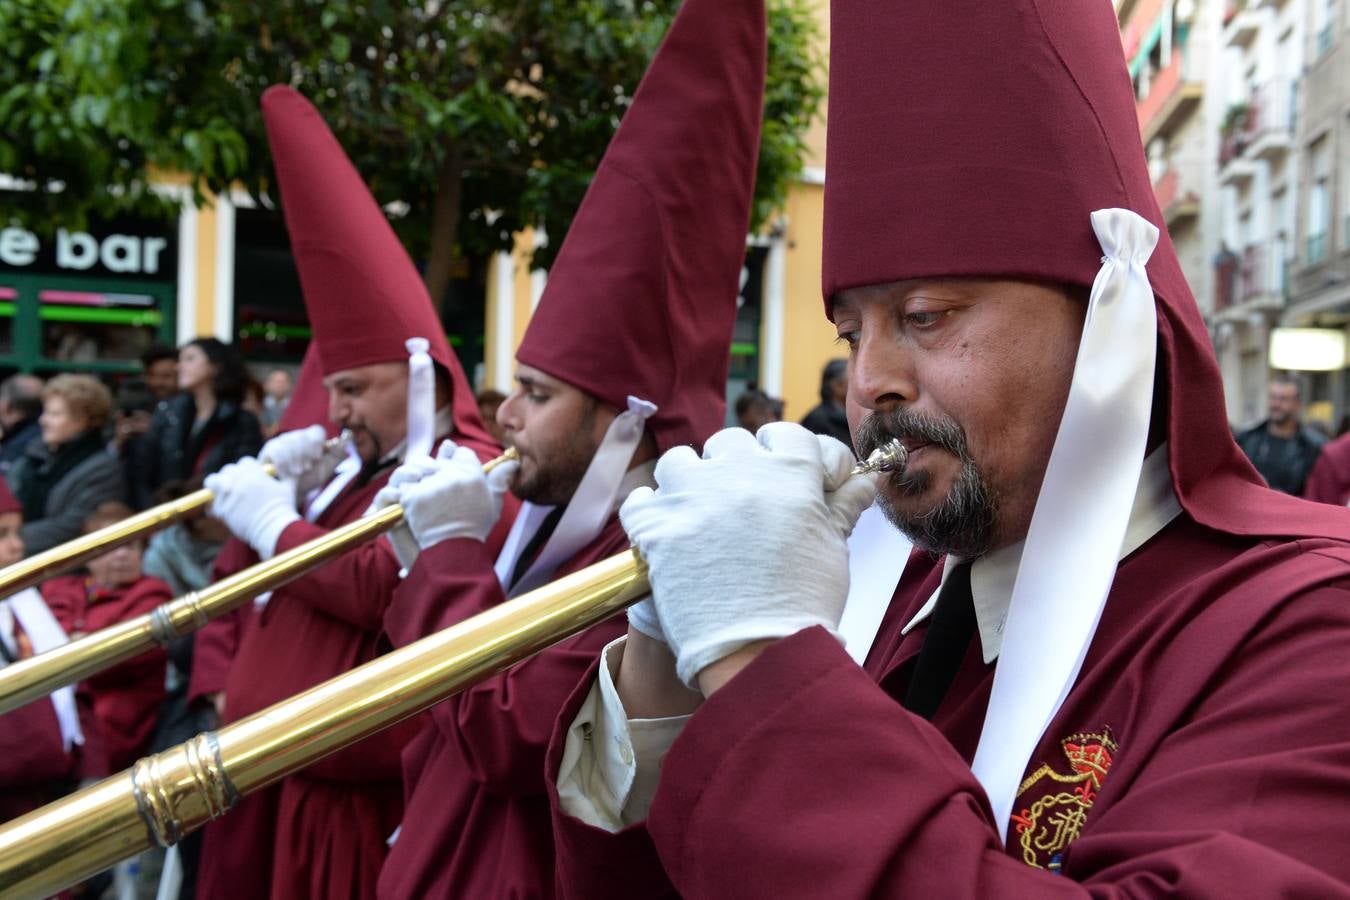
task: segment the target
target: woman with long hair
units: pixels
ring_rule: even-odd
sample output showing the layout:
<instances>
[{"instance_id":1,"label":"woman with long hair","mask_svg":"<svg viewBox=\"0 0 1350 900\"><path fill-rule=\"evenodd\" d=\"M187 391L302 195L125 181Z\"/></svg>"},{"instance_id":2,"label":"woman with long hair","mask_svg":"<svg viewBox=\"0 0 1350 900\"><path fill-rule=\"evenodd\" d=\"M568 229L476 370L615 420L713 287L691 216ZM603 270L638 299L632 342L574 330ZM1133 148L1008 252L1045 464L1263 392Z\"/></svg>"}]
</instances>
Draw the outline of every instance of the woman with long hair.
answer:
<instances>
[{"instance_id":1,"label":"woman with long hair","mask_svg":"<svg viewBox=\"0 0 1350 900\"><path fill-rule=\"evenodd\" d=\"M243 392L249 376L237 349L214 338L200 337L183 345L179 351L177 379L180 392L159 404L149 429L146 465L129 477L132 505L142 509L149 504L154 491L165 482L206 475L246 455L256 454L263 443L257 416L242 407Z\"/></svg>"}]
</instances>

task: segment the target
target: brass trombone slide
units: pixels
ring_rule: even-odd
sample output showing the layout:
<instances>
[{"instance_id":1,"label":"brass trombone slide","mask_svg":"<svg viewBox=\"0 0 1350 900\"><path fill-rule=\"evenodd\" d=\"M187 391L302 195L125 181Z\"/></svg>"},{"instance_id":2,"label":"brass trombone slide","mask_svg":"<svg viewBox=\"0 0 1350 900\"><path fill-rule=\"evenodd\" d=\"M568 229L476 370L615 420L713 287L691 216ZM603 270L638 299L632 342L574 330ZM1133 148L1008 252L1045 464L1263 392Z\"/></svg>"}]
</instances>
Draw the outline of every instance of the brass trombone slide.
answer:
<instances>
[{"instance_id":1,"label":"brass trombone slide","mask_svg":"<svg viewBox=\"0 0 1350 900\"><path fill-rule=\"evenodd\" d=\"M184 496L151 508L98 530L71 540L0 569L0 599L37 584L52 576L76 567L117 547L198 513L209 506L213 498L211 490L203 488ZM340 446L344 438L340 435L326 442L325 452Z\"/></svg>"},{"instance_id":2,"label":"brass trombone slide","mask_svg":"<svg viewBox=\"0 0 1350 900\"><path fill-rule=\"evenodd\" d=\"M395 651L216 732L202 733L188 742L137 762L132 768L0 827L0 898L47 896L155 845L169 846L209 821L225 814L242 796L263 788L327 755L409 717L616 613L648 592L645 564L631 551L610 558Z\"/></svg>"},{"instance_id":3,"label":"brass trombone slide","mask_svg":"<svg viewBox=\"0 0 1350 900\"><path fill-rule=\"evenodd\" d=\"M650 592L646 565L635 551L627 550L390 653L218 731L204 733L183 744L141 760L128 770L0 827L0 898L46 896L157 844L167 846L225 813L243 796L271 784L324 757L411 716L616 613ZM876 451L854 471L894 471L904 467L906 452L896 441Z\"/></svg>"},{"instance_id":4,"label":"brass trombone slide","mask_svg":"<svg viewBox=\"0 0 1350 900\"><path fill-rule=\"evenodd\" d=\"M31 658L0 668L0 715L46 695L64 685L76 683L104 669L197 630L259 594L287 584L332 559L396 527L403 520L403 509L393 504L338 528L323 536L235 574L198 591L188 593L159 606L155 610L85 636ZM515 457L515 450L510 450L483 465L486 472Z\"/></svg>"}]
</instances>

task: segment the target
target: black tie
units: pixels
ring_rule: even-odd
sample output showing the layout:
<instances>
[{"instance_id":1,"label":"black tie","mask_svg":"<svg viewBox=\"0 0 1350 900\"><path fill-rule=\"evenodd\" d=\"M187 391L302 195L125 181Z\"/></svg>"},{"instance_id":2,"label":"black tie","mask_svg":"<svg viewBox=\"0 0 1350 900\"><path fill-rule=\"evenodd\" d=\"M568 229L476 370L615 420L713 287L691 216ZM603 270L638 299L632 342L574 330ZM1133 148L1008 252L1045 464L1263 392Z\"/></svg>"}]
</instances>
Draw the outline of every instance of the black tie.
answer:
<instances>
[{"instance_id":1,"label":"black tie","mask_svg":"<svg viewBox=\"0 0 1350 900\"><path fill-rule=\"evenodd\" d=\"M513 588L529 568L555 529L566 507L558 506L548 513L519 556L513 571L508 589Z\"/></svg>"},{"instance_id":2,"label":"black tie","mask_svg":"<svg viewBox=\"0 0 1350 900\"><path fill-rule=\"evenodd\" d=\"M931 719L941 704L963 661L977 625L971 590L969 562L963 562L953 568L944 583L928 626L903 705L908 710L926 719Z\"/></svg>"}]
</instances>

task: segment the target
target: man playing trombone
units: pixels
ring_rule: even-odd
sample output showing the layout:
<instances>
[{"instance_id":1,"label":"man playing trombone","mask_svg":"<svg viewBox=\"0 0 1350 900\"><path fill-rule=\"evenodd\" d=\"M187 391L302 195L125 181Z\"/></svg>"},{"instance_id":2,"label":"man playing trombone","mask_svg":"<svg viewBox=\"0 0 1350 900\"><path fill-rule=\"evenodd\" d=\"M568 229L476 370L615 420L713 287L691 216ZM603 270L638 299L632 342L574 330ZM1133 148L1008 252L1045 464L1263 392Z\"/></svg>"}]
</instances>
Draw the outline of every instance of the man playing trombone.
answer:
<instances>
[{"instance_id":1,"label":"man playing trombone","mask_svg":"<svg viewBox=\"0 0 1350 900\"><path fill-rule=\"evenodd\" d=\"M509 488L525 502L500 555L483 545L506 483L484 474L473 455L447 446L434 462L409 462L395 473L379 502L401 504L421 552L386 614L386 630L396 645L407 644L629 547L616 515L619 504L636 486L649 485L657 452L700 443L725 421L725 384L757 155L765 70L765 12L761 1L686 0L640 86L572 224L517 354L517 386L497 414L521 458ZM546 745L557 712L600 648L624 631L621 617L596 626L431 709L432 725L404 752L407 810L378 885L384 897L547 897L553 892L553 849L542 768Z\"/></svg>"},{"instance_id":2,"label":"man playing trombone","mask_svg":"<svg viewBox=\"0 0 1350 900\"><path fill-rule=\"evenodd\" d=\"M469 385L447 342L418 274L375 201L315 109L291 88L278 87L264 94L263 108L294 253L329 401L328 418L351 435L347 458L338 462L325 452L324 429L314 427L277 436L261 452L281 478L270 477L257 460L246 459L209 478L214 513L263 560L300 545L362 516L404 456L430 451L438 439L451 437L479 461L501 453L482 426ZM385 734L361 743L244 801L232 816L208 828L200 887L203 897L283 897L372 896L387 837L399 821L403 801L398 754L422 723L414 719ZM280 588L250 612L225 685L224 719L235 721L370 660L382 652L381 623L399 577L400 563L390 542L377 539ZM489 543L500 544L509 516Z\"/></svg>"},{"instance_id":3,"label":"man playing trombone","mask_svg":"<svg viewBox=\"0 0 1350 900\"><path fill-rule=\"evenodd\" d=\"M677 447L659 460L656 491L634 491L620 517L649 566L653 597L566 706L548 758L560 883L566 896L803 897L1350 896L1350 864L1343 838L1350 784L1350 514L1269 491L1235 446L1226 425L1219 370L1151 189L1116 20L1106 0L926 0L885 6L833 3L823 277L827 312L849 350L848 416L860 453L898 437L909 462L874 486L887 516L922 548L909 562L862 668L841 649L837 629L849 580L845 539L874 488L838 445L787 424L715 434L699 454Z\"/></svg>"}]
</instances>

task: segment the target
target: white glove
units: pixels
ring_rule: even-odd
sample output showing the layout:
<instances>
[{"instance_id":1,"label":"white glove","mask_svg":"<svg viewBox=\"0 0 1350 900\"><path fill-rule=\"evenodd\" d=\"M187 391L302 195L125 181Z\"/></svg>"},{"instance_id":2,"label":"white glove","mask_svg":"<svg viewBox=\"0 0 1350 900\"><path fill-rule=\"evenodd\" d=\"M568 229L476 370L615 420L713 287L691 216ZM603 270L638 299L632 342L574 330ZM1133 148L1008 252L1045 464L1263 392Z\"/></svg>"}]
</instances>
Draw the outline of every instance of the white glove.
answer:
<instances>
[{"instance_id":1,"label":"white glove","mask_svg":"<svg viewBox=\"0 0 1350 900\"><path fill-rule=\"evenodd\" d=\"M326 432L322 426L316 424L306 428L289 431L272 438L264 444L259 455L259 460L273 465L279 478L286 480L296 480L321 459L325 452Z\"/></svg>"},{"instance_id":2,"label":"white glove","mask_svg":"<svg viewBox=\"0 0 1350 900\"><path fill-rule=\"evenodd\" d=\"M754 641L784 637L818 624L835 633L848 593L848 556L846 540L860 514L875 500L875 476L851 476L854 454L836 439L820 437L795 424L779 422L764 426L755 438L741 428L722 430L707 441L701 461L688 447L675 447L661 458L654 473L659 489L637 488L624 503L619 514L632 543L647 561L660 626L677 659L677 675L691 688L700 670Z\"/></svg>"},{"instance_id":3,"label":"white glove","mask_svg":"<svg viewBox=\"0 0 1350 900\"><path fill-rule=\"evenodd\" d=\"M245 457L205 478L204 486L214 494L210 514L223 522L235 536L249 545L264 559L270 559L274 554L277 541L285 527L301 518L297 512L293 485L268 475L258 460L252 457Z\"/></svg>"},{"instance_id":4,"label":"white glove","mask_svg":"<svg viewBox=\"0 0 1350 900\"><path fill-rule=\"evenodd\" d=\"M501 464L485 476L481 462L473 451L446 439L441 445L435 458L413 460L400 466L391 476L387 485L377 495L373 505L379 507L398 502L404 509L404 523L417 547L423 549L452 538L466 537L484 542L500 516L505 492L518 464L513 461ZM404 568L410 568L417 551L411 550L411 559L405 558L411 549L396 535L398 528L390 538Z\"/></svg>"},{"instance_id":5,"label":"white glove","mask_svg":"<svg viewBox=\"0 0 1350 900\"><path fill-rule=\"evenodd\" d=\"M327 434L322 425L312 425L307 428L289 431L272 438L264 444L259 455L260 461L272 464L277 473L277 478L295 483L295 491L299 502L303 502L309 494L326 484L332 477L343 456L341 452L329 453L327 446Z\"/></svg>"},{"instance_id":6,"label":"white glove","mask_svg":"<svg viewBox=\"0 0 1350 900\"><path fill-rule=\"evenodd\" d=\"M630 627L661 643L669 643L662 628L655 602L649 594L647 597L627 609L627 616Z\"/></svg>"}]
</instances>

